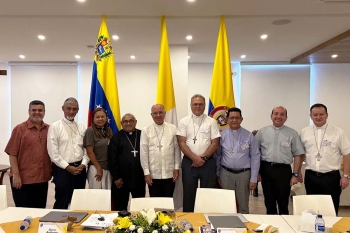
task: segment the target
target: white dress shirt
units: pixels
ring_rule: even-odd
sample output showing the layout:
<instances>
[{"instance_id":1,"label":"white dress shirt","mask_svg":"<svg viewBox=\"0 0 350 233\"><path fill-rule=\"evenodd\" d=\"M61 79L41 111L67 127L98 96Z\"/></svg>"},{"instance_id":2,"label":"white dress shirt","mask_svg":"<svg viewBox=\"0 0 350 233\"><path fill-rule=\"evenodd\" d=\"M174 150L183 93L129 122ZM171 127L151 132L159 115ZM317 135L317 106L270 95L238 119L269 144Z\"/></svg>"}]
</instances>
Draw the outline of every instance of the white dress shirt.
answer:
<instances>
[{"instance_id":1,"label":"white dress shirt","mask_svg":"<svg viewBox=\"0 0 350 233\"><path fill-rule=\"evenodd\" d=\"M47 146L48 152L52 162L54 162L59 168L65 169L70 163L77 162L82 160L83 165L87 166L89 159L83 146L83 138L86 130L85 126L81 124L74 121L70 121L64 118L50 125L48 133Z\"/></svg>"},{"instance_id":2,"label":"white dress shirt","mask_svg":"<svg viewBox=\"0 0 350 233\"><path fill-rule=\"evenodd\" d=\"M321 127L317 127L314 125L309 126L301 130L300 136L306 152L305 151L306 158L305 160L306 164L305 169L311 169L311 170L323 173L328 172L335 170L339 170L341 167L342 156L348 155L350 152L350 143L343 130L333 125L326 124ZM316 156L319 152L321 156L322 156L318 162Z\"/></svg>"},{"instance_id":3,"label":"white dress shirt","mask_svg":"<svg viewBox=\"0 0 350 233\"><path fill-rule=\"evenodd\" d=\"M190 150L195 154L199 156L204 154L203 153L207 150L211 144L211 140L222 136L221 135L217 123L214 119L204 114L197 116L193 114L185 117L180 120L176 134L180 136L186 137L186 143ZM192 140L196 137L196 141Z\"/></svg>"},{"instance_id":4,"label":"white dress shirt","mask_svg":"<svg viewBox=\"0 0 350 233\"><path fill-rule=\"evenodd\" d=\"M144 175L151 175L152 179L168 179L173 177L173 173L174 169L179 169L180 163L180 150L177 142L176 133L176 126L165 122L161 126L154 123L149 126L142 129L140 144L140 155L141 165L144 171Z\"/></svg>"}]
</instances>

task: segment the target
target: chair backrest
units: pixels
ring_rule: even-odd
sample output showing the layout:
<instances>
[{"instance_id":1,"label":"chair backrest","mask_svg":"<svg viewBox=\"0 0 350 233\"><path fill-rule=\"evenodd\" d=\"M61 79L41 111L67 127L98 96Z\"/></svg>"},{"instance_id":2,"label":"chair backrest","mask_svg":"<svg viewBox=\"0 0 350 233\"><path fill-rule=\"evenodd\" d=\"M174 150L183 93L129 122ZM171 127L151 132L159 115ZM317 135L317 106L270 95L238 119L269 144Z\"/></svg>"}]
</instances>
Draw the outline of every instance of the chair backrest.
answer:
<instances>
[{"instance_id":1,"label":"chair backrest","mask_svg":"<svg viewBox=\"0 0 350 233\"><path fill-rule=\"evenodd\" d=\"M7 198L6 185L0 185L0 210L2 210L8 207L7 204Z\"/></svg>"},{"instance_id":2,"label":"chair backrest","mask_svg":"<svg viewBox=\"0 0 350 233\"><path fill-rule=\"evenodd\" d=\"M203 188L197 188L196 199L195 201L194 212L201 213L237 213L236 201L235 194L234 190L219 189Z\"/></svg>"},{"instance_id":3,"label":"chair backrest","mask_svg":"<svg viewBox=\"0 0 350 233\"><path fill-rule=\"evenodd\" d=\"M174 209L174 205L173 198L162 198L154 197L151 197L147 198L132 198L130 204L130 211L138 211L149 208L155 208Z\"/></svg>"},{"instance_id":4,"label":"chair backrest","mask_svg":"<svg viewBox=\"0 0 350 233\"><path fill-rule=\"evenodd\" d=\"M73 194L69 210L103 210L110 211L111 209L111 192L110 190L98 189L75 189L73 193Z\"/></svg>"},{"instance_id":5,"label":"chair backrest","mask_svg":"<svg viewBox=\"0 0 350 233\"><path fill-rule=\"evenodd\" d=\"M293 196L293 215L301 215L303 211L307 209L311 209L318 213L318 212L324 216L336 216L336 214L332 199L330 195L300 195L296 196Z\"/></svg>"}]
</instances>

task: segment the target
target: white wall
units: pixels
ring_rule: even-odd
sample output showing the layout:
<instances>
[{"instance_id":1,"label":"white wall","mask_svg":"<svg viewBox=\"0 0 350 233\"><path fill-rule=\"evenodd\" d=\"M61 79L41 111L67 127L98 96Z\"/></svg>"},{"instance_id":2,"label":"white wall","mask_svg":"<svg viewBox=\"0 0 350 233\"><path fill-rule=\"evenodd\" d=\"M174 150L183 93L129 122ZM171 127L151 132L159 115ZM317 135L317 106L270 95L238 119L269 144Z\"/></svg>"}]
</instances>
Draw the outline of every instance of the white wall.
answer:
<instances>
[{"instance_id":1,"label":"white wall","mask_svg":"<svg viewBox=\"0 0 350 233\"><path fill-rule=\"evenodd\" d=\"M249 130L259 129L267 125L271 125L271 110L277 106L284 106L288 112L288 117L285 124L299 131L309 124L309 116L308 116L310 92L310 70L309 66L291 65L278 65L274 66L268 65L246 65L241 67L241 86L242 90L241 97L241 108L244 120L242 124Z\"/></svg>"},{"instance_id":2,"label":"white wall","mask_svg":"<svg viewBox=\"0 0 350 233\"><path fill-rule=\"evenodd\" d=\"M271 123L270 116L271 110L274 106L283 105L288 109L288 119L286 124L298 130L309 125L309 111L310 103L321 102L329 106L329 122L339 126L344 129L350 138L350 125L348 119L350 109L347 104L349 98L346 90L350 85L350 80L347 76L350 72L350 64L326 65L311 65L311 79L309 66L243 66L234 63L231 70L239 75L233 76L236 105L242 109L244 118L242 125L249 130L258 129ZM3 151L6 145L13 126L27 119L28 115L27 110L29 101L37 98L43 100L47 106L45 121L51 123L62 117L61 107L64 99L70 96L77 97L80 102L79 122L86 124L91 82L92 64L81 64L77 67L73 66L64 67L56 66L27 66L10 68L5 64L0 64L0 69L8 69L8 76L0 76L0 96L4 111L0 128L1 135L0 142L0 163L8 163L8 157ZM121 113L131 112L135 114L138 120L138 129L152 122L150 115L150 107L155 101L158 64L141 64L129 63L116 65ZM200 93L208 99L212 73L213 64L188 64L187 57L188 52L186 46L171 46L171 55L174 85L178 115L178 120L190 112L189 99L193 94Z\"/></svg>"},{"instance_id":3,"label":"white wall","mask_svg":"<svg viewBox=\"0 0 350 233\"><path fill-rule=\"evenodd\" d=\"M3 164L9 164L8 157L8 155L4 152L3 152L6 146L7 142L7 140L10 136L11 114L11 103L10 92L11 94L10 87L11 89L10 82L10 71L9 71L7 63L0 63L0 70L8 70L7 75L0 75L0 97L2 108L1 120L0 129L0 163Z\"/></svg>"}]
</instances>

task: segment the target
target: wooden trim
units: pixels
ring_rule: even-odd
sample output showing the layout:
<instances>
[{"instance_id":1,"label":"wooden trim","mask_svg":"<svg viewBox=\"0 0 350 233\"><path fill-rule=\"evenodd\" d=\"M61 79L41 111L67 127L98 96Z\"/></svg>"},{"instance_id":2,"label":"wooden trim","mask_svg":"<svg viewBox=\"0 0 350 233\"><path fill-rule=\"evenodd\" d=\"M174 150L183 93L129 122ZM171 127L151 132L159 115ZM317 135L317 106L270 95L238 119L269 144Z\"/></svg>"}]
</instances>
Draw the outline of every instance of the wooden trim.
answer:
<instances>
[{"instance_id":1,"label":"wooden trim","mask_svg":"<svg viewBox=\"0 0 350 233\"><path fill-rule=\"evenodd\" d=\"M7 70L0 70L0 75L7 75Z\"/></svg>"},{"instance_id":2,"label":"wooden trim","mask_svg":"<svg viewBox=\"0 0 350 233\"><path fill-rule=\"evenodd\" d=\"M320 44L313 48L291 59L290 63L292 64L295 63L300 60L325 48L342 40L348 37L350 37L350 30L347 31L336 36L325 42Z\"/></svg>"}]
</instances>

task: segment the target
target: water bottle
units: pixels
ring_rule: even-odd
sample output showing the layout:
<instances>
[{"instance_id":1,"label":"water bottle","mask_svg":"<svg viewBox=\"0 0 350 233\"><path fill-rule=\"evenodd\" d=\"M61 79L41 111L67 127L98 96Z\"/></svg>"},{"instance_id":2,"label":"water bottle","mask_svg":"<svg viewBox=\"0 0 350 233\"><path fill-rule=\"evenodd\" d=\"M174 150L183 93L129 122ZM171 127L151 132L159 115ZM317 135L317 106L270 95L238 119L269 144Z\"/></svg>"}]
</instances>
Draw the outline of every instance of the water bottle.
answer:
<instances>
[{"instance_id":1,"label":"water bottle","mask_svg":"<svg viewBox=\"0 0 350 233\"><path fill-rule=\"evenodd\" d=\"M323 219L321 214L318 214L315 221L315 233L324 233L325 231L325 223Z\"/></svg>"},{"instance_id":2,"label":"water bottle","mask_svg":"<svg viewBox=\"0 0 350 233\"><path fill-rule=\"evenodd\" d=\"M194 229L192 225L192 224L185 219L182 219L181 222L181 224L185 230L190 230L192 233Z\"/></svg>"},{"instance_id":3,"label":"water bottle","mask_svg":"<svg viewBox=\"0 0 350 233\"><path fill-rule=\"evenodd\" d=\"M20 226L20 230L25 230L29 228L31 223L32 223L32 218L31 216L27 216L21 223Z\"/></svg>"}]
</instances>

